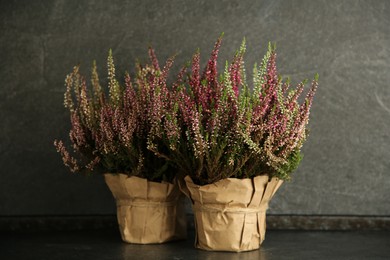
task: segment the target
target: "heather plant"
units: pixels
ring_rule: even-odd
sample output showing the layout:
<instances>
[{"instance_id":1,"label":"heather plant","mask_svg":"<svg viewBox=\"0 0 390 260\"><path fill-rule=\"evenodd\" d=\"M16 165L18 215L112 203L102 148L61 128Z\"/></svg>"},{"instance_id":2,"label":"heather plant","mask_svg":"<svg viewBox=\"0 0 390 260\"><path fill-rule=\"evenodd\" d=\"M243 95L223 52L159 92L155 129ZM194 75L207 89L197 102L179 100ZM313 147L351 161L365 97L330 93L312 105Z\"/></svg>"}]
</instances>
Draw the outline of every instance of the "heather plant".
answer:
<instances>
[{"instance_id":1,"label":"heather plant","mask_svg":"<svg viewBox=\"0 0 390 260\"><path fill-rule=\"evenodd\" d=\"M306 127L308 123L310 110L315 92L318 84L318 75L316 75L307 94L302 103L298 101L303 92L306 81L299 83L297 87L292 88L289 79L285 80L278 74L276 64L276 47L269 43L268 50L259 66L255 64L253 72L253 86L248 86L244 63L244 56L246 47L245 40L231 62L226 62L224 71L219 74L217 68L217 60L222 38L221 36L216 43L204 71L200 72L200 54L198 50L192 57L191 69L187 77L182 77L187 73L187 69L183 67L179 81L171 88L173 107L179 111L178 124L181 128L169 128L174 131L166 133L176 138L180 135L180 142L173 143L167 151L166 145L149 147L157 156L163 156L169 161L173 163L181 173L190 175L195 183L203 185L215 182L228 177L249 178L260 175L266 175L283 179L289 179L291 174L297 167L302 157L301 148L307 137ZM161 128L159 133L165 130Z\"/></svg>"},{"instance_id":2,"label":"heather plant","mask_svg":"<svg viewBox=\"0 0 390 260\"><path fill-rule=\"evenodd\" d=\"M107 64L108 68L108 88L103 88L100 83L95 61L92 66L91 85L87 84L86 79L79 73L79 66L74 67L73 71L67 76L65 81L66 91L64 97L64 104L70 113L71 128L69 135L73 154L68 151L63 141L55 140L56 149L61 154L64 164L69 167L72 172L84 172L89 173L102 171L106 173L124 173L129 175L142 177L152 181L159 181L163 180L172 181L174 175L168 161L155 155L150 149L162 142L173 148L179 140L179 132L176 118L177 110L177 105L172 103L171 94L168 90L167 81L169 71L173 63L173 57L167 60L164 67L161 69L153 49L149 48L150 64L142 65L138 62L136 66L136 74L133 81L127 72L122 85L116 78L114 62L111 49L108 56Z\"/></svg>"}]
</instances>

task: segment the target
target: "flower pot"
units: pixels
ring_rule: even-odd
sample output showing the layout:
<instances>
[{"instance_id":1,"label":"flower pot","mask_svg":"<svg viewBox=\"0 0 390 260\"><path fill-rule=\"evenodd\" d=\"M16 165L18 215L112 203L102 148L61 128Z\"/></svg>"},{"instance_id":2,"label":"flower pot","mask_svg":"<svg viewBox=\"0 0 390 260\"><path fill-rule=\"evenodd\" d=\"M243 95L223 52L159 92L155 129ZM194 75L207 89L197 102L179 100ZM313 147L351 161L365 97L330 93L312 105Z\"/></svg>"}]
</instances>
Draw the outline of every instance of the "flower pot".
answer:
<instances>
[{"instance_id":1,"label":"flower pot","mask_svg":"<svg viewBox=\"0 0 390 260\"><path fill-rule=\"evenodd\" d=\"M266 225L265 219L269 201L283 182L282 180L275 178L269 180L269 176L258 176L252 179L243 179L229 178L221 180L215 183L202 186L194 184L191 178L188 176L184 178L185 186L180 185L183 192L191 199L194 214L196 231L195 246L200 249L218 251L234 251L236 252L254 250L259 248L265 237Z\"/></svg>"},{"instance_id":2,"label":"flower pot","mask_svg":"<svg viewBox=\"0 0 390 260\"><path fill-rule=\"evenodd\" d=\"M181 193L176 182L173 184L165 182L160 183L156 182L152 182L142 178L132 176L131 178L124 174L104 174L105 180L108 186L116 200L117 208L117 217L122 238L124 242L141 244L162 243L173 240L184 239L186 236L186 217L184 205Z\"/></svg>"}]
</instances>

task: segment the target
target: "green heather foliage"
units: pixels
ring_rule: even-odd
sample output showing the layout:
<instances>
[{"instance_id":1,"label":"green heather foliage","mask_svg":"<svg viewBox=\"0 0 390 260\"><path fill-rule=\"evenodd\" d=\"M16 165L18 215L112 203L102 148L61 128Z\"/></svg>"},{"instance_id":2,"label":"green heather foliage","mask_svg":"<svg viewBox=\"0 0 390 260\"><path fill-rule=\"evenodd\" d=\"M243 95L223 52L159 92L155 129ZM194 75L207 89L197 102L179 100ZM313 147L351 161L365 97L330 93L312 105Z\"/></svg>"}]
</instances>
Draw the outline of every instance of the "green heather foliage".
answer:
<instances>
[{"instance_id":1,"label":"green heather foliage","mask_svg":"<svg viewBox=\"0 0 390 260\"><path fill-rule=\"evenodd\" d=\"M222 37L216 43L205 69L200 73L200 55L199 51L194 54L192 61L192 68L187 78L175 86L171 91L179 110L180 142L166 153L161 152L167 147L159 147L155 145L152 149L157 156L163 155L184 175L189 175L198 184L209 184L228 177L243 178L251 178L258 175L266 175L283 179L289 179L291 172L296 169L301 159L300 150L307 136L306 126L309 120L310 107L317 87L318 74L314 79L303 103L299 104L298 99L304 89L305 82L301 82L296 88L291 88L289 80L284 80L277 74L275 46L269 45L267 52L259 66L255 65L253 72L253 86L249 87L246 81L246 76L244 64L245 41L230 63L226 63L225 70L219 75L217 69L217 59Z\"/></svg>"},{"instance_id":2,"label":"green heather foliage","mask_svg":"<svg viewBox=\"0 0 390 260\"><path fill-rule=\"evenodd\" d=\"M66 91L64 97L64 105L70 111L71 129L69 135L73 150L72 156L68 151L62 141L55 140L54 144L61 155L64 163L73 172L82 172L91 173L97 171L112 173L122 173L146 178L153 181L159 181L163 180L172 181L175 175L168 162L164 159L156 156L148 148L149 136L153 135L153 139L156 143L163 137L155 131L160 125L168 126L163 130L169 133L171 120L167 122L166 118L173 118L170 97L166 84L169 70L173 63L173 58L169 59L161 70L153 50L148 49L152 64L143 65L136 63L136 78L132 81L128 73L126 73L123 86L115 77L115 68L111 50L108 57L108 89L104 89L100 84L95 62L93 63L90 88L81 74L77 65L72 72L65 79ZM171 142L176 142L177 137L169 135Z\"/></svg>"},{"instance_id":3,"label":"green heather foliage","mask_svg":"<svg viewBox=\"0 0 390 260\"><path fill-rule=\"evenodd\" d=\"M222 40L221 36L217 41L205 68L200 71L200 51L193 55L190 67L184 66L180 71L175 82L167 84L168 73L173 63L173 58L169 59L161 69L153 50L149 48L150 64L136 64L136 75L133 81L127 73L123 85L116 79L112 52L108 58L108 91L101 87L94 62L92 70L91 88L87 87L85 79L80 75L78 66L66 77L65 107L69 109L72 126L69 136L75 156L71 156L62 141L55 141L57 151L61 153L64 162L72 171L91 172L99 168L106 172L134 175L157 181L172 180L175 175L190 175L194 182L202 185L212 183L228 177L243 178L251 178L260 175L289 179L292 172L296 169L302 158L300 150L307 137L307 127L311 106L318 83L317 74L301 104L298 100L304 91L306 80L291 88L289 79L284 80L277 72L275 46L269 44L267 52L259 65L255 65L253 71L253 85L248 87L244 63L244 56L246 49L245 40L230 62L226 62L224 71L218 73L217 68L218 53Z\"/></svg>"}]
</instances>

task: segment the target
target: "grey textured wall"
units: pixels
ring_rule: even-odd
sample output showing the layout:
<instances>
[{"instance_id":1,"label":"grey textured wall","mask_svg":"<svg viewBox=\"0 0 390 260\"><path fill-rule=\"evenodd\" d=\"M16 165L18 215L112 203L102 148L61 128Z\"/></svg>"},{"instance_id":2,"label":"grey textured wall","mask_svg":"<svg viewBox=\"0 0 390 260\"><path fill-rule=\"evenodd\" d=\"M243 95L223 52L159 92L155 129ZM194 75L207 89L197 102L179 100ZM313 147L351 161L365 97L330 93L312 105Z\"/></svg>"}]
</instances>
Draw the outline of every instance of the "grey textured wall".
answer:
<instances>
[{"instance_id":1,"label":"grey textured wall","mask_svg":"<svg viewBox=\"0 0 390 260\"><path fill-rule=\"evenodd\" d=\"M52 144L54 138L66 138L69 126L67 111L62 107L65 75L80 61L84 72L88 72L92 60L96 59L103 76L108 48L112 48L119 71L132 70L135 58L146 59L147 46L152 43L162 61L178 50L177 67L189 59L196 48L200 46L204 59L210 52L214 42L221 32L225 32L220 63L232 56L244 36L248 44L247 63L249 72L255 61L260 61L268 41L276 41L278 48L279 71L284 75L291 76L294 82L304 78L311 78L317 71L320 75L320 85L312 111L310 137L304 148L305 158L290 183L285 183L272 202L270 214L309 214L390 215L390 1L342 1L282 0L262 1L212 1L156 0L112 1L11 1L1 0L0 8L0 215L62 215L111 214L115 212L113 200L101 176L87 177L70 174L63 165Z\"/></svg>"}]
</instances>

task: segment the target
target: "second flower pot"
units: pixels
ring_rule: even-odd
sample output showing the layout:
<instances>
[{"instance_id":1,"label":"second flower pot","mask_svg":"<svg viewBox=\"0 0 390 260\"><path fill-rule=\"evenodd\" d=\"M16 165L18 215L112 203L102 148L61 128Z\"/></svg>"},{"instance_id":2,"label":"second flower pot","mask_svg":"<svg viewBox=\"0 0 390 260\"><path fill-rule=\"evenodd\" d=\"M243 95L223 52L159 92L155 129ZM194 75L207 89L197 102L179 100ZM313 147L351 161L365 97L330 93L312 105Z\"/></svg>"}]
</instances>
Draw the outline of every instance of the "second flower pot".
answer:
<instances>
[{"instance_id":1,"label":"second flower pot","mask_svg":"<svg viewBox=\"0 0 390 260\"><path fill-rule=\"evenodd\" d=\"M123 241L130 243L143 244L162 243L173 240L184 239L186 236L186 215L181 193L176 183L173 184L165 182L162 183L149 181L145 179L133 176L129 177L124 174L104 174L105 180L108 186L116 200L117 208L117 217L120 230Z\"/></svg>"}]
</instances>

